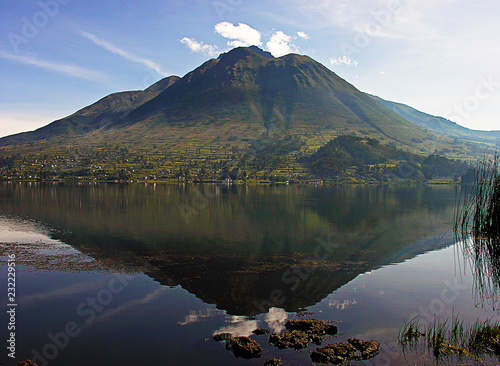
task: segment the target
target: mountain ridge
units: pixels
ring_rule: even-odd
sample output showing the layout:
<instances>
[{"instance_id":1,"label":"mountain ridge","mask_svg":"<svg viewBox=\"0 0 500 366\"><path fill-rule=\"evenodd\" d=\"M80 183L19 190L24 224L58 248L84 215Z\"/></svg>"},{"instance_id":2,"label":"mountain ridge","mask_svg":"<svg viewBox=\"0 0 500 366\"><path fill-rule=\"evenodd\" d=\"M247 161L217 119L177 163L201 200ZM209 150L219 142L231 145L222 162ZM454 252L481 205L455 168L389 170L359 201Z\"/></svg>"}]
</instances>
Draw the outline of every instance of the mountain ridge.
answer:
<instances>
[{"instance_id":1,"label":"mountain ridge","mask_svg":"<svg viewBox=\"0 0 500 366\"><path fill-rule=\"evenodd\" d=\"M2 141L17 143L29 142L49 138L63 134L83 134L106 126L111 123L113 119L119 119L132 110L151 99L170 86L180 78L176 76L170 76L164 78L141 91L127 91L112 93L85 107L68 116L55 121L34 131L24 132L0 138L0 146L5 145Z\"/></svg>"},{"instance_id":2,"label":"mountain ridge","mask_svg":"<svg viewBox=\"0 0 500 366\"><path fill-rule=\"evenodd\" d=\"M394 112L413 123L421 127L452 138L456 138L465 139L473 141L486 142L494 140L500 141L500 130L485 131L479 130L469 129L443 117L430 115L405 104L386 100L374 95L367 94L372 98Z\"/></svg>"}]
</instances>

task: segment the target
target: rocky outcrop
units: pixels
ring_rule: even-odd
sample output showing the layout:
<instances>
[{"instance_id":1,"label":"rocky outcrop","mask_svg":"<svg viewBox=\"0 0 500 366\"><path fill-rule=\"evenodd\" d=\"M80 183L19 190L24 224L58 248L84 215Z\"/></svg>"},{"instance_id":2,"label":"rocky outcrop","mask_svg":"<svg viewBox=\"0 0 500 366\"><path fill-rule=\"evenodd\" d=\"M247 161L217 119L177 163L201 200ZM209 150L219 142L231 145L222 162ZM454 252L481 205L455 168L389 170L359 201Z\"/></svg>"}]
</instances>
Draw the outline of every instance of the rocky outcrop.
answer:
<instances>
[{"instance_id":1,"label":"rocky outcrop","mask_svg":"<svg viewBox=\"0 0 500 366\"><path fill-rule=\"evenodd\" d=\"M378 354L380 349L380 344L375 341L366 341L355 338L351 338L347 341L356 348L357 352L353 359L358 360L366 360L371 358Z\"/></svg>"},{"instance_id":2,"label":"rocky outcrop","mask_svg":"<svg viewBox=\"0 0 500 366\"><path fill-rule=\"evenodd\" d=\"M226 341L231 338L232 338L232 334L230 333L220 333L215 335L214 334L213 339L218 342L224 341Z\"/></svg>"},{"instance_id":3,"label":"rocky outcrop","mask_svg":"<svg viewBox=\"0 0 500 366\"><path fill-rule=\"evenodd\" d=\"M326 364L331 363L335 365L343 363L353 358L356 353L356 348L349 343L341 342L343 343L337 343L331 344L321 348L317 348L316 350L312 352L310 356L312 361L317 363Z\"/></svg>"},{"instance_id":4,"label":"rocky outcrop","mask_svg":"<svg viewBox=\"0 0 500 366\"><path fill-rule=\"evenodd\" d=\"M310 343L321 344L325 339L325 335L335 335L337 332L337 327L332 324L328 324L323 321L314 319L304 319L300 320L289 320L285 323L285 327L288 331L280 333L273 333L270 337L269 343L281 349L286 348L302 349L307 347Z\"/></svg>"},{"instance_id":5,"label":"rocky outcrop","mask_svg":"<svg viewBox=\"0 0 500 366\"><path fill-rule=\"evenodd\" d=\"M282 366L283 364L281 358L274 358L266 360L264 366Z\"/></svg>"},{"instance_id":6,"label":"rocky outcrop","mask_svg":"<svg viewBox=\"0 0 500 366\"><path fill-rule=\"evenodd\" d=\"M313 362L322 363L331 363L335 365L341 364L351 360L366 360L371 358L378 354L380 347L380 343L373 341L366 341L355 338L350 338L347 343L345 342L331 344L317 349L311 353L310 357Z\"/></svg>"},{"instance_id":7,"label":"rocky outcrop","mask_svg":"<svg viewBox=\"0 0 500 366\"><path fill-rule=\"evenodd\" d=\"M18 366L38 366L38 364L34 363L30 360L26 360L28 361L22 361L18 363Z\"/></svg>"},{"instance_id":8,"label":"rocky outcrop","mask_svg":"<svg viewBox=\"0 0 500 366\"><path fill-rule=\"evenodd\" d=\"M321 320L313 319L290 319L285 324L286 331L279 333L274 333L269 336L269 344L280 349L292 348L298 350L306 348L312 343L319 345L326 339L328 335L333 336L338 332L337 326ZM336 365L343 364L351 360L366 360L371 358L378 354L380 349L380 343L373 341L367 341L356 338L350 338L345 342L335 343L322 347L317 348L310 355L312 361L316 363L325 364L332 364ZM226 349L232 351L236 357L241 357L247 359L261 357L263 350L262 346L254 340L248 337L233 337L231 333L220 333L213 336L213 339L220 342L225 341ZM280 358L268 359L265 363L266 366L279 366L283 364ZM253 334L260 335L269 333L269 329L258 328L253 331ZM28 364L23 366L33 366Z\"/></svg>"},{"instance_id":9,"label":"rocky outcrop","mask_svg":"<svg viewBox=\"0 0 500 366\"><path fill-rule=\"evenodd\" d=\"M270 330L268 329L262 328L258 328L256 329L252 332L252 333L256 335L261 335L270 333Z\"/></svg>"},{"instance_id":10,"label":"rocky outcrop","mask_svg":"<svg viewBox=\"0 0 500 366\"><path fill-rule=\"evenodd\" d=\"M311 343L310 336L306 333L298 330L294 330L289 332L275 333L271 334L269 341L269 345L270 344L280 349L290 348L299 349L305 348Z\"/></svg>"},{"instance_id":11,"label":"rocky outcrop","mask_svg":"<svg viewBox=\"0 0 500 366\"><path fill-rule=\"evenodd\" d=\"M232 351L236 357L241 357L246 359L255 358L260 358L263 350L261 346L254 340L247 337L237 337L231 338L226 341L226 349Z\"/></svg>"},{"instance_id":12,"label":"rocky outcrop","mask_svg":"<svg viewBox=\"0 0 500 366\"><path fill-rule=\"evenodd\" d=\"M325 334L333 335L337 334L338 330L336 325L331 324L327 324L326 322L320 320L314 319L303 319L299 320L288 320L285 325L286 329L291 330L297 330L312 334L324 335Z\"/></svg>"}]
</instances>

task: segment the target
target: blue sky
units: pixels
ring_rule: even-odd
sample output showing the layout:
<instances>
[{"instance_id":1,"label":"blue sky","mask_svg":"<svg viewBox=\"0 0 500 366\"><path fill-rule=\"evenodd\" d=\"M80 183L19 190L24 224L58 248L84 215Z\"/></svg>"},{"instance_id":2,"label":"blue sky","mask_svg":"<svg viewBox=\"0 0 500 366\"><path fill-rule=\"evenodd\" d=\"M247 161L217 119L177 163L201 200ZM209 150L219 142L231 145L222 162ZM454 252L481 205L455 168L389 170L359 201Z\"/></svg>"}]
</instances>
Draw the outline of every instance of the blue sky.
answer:
<instances>
[{"instance_id":1,"label":"blue sky","mask_svg":"<svg viewBox=\"0 0 500 366\"><path fill-rule=\"evenodd\" d=\"M3 0L0 6L0 136L35 129L72 113L113 92L144 89L161 78L170 75L182 76L208 59L239 45L258 45L278 56L291 52L308 55L320 62L361 90L410 105L427 113L446 117L469 128L500 130L500 21L500 2L496 0L341 0L278 0L274 1L226 0L203 1L189 0L106 1L100 0Z\"/></svg>"}]
</instances>

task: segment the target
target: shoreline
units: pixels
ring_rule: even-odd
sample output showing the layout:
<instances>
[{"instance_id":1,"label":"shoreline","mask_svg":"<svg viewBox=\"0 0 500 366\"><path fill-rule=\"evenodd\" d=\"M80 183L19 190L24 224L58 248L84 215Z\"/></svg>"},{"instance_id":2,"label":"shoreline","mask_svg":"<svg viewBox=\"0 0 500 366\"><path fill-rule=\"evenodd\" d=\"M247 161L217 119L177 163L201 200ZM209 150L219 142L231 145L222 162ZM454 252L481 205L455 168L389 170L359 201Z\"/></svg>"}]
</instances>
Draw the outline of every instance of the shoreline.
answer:
<instances>
[{"instance_id":1,"label":"shoreline","mask_svg":"<svg viewBox=\"0 0 500 366\"><path fill-rule=\"evenodd\" d=\"M221 181L186 181L174 179L170 180L104 180L73 179L55 180L18 179L17 179L0 179L0 182L15 183L72 183L117 184L177 184L202 185L241 186L255 186L268 185L277 186L300 185L314 185L318 186L323 185L382 185L386 186L391 185L420 185L424 186L433 185L440 185L461 186L467 183L456 182L452 179L435 179L425 182L421 182L410 180L406 180L386 182L374 181L354 180L350 179L342 180L333 180L325 179L281 182L260 180L234 181L229 183Z\"/></svg>"}]
</instances>

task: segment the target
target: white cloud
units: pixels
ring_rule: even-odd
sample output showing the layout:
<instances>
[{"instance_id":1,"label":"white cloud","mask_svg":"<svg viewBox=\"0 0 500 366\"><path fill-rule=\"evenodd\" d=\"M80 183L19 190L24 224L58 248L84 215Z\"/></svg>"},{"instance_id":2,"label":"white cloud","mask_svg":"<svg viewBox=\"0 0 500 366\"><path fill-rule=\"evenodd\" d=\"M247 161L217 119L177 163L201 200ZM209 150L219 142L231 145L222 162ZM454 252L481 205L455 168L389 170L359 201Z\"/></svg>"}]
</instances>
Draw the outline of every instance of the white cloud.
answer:
<instances>
[{"instance_id":1,"label":"white cloud","mask_svg":"<svg viewBox=\"0 0 500 366\"><path fill-rule=\"evenodd\" d=\"M299 31L298 30L297 34L300 38L308 40L306 39L309 39L309 37L305 32Z\"/></svg>"},{"instance_id":2,"label":"white cloud","mask_svg":"<svg viewBox=\"0 0 500 366\"><path fill-rule=\"evenodd\" d=\"M297 52L297 48L291 43L292 38L281 31L277 31L272 35L270 39L266 44L268 50L273 56L278 57L288 54L292 52Z\"/></svg>"},{"instance_id":3,"label":"white cloud","mask_svg":"<svg viewBox=\"0 0 500 366\"><path fill-rule=\"evenodd\" d=\"M347 56L343 56L335 59L331 58L329 62L333 65L343 65L356 67L359 64L358 61L356 61Z\"/></svg>"},{"instance_id":4,"label":"white cloud","mask_svg":"<svg viewBox=\"0 0 500 366\"><path fill-rule=\"evenodd\" d=\"M151 69L159 74L163 76L170 76L167 72L163 71L160 65L151 60L137 56L129 52L119 48L107 41L103 40L99 38L93 34L83 31L82 30L82 35L93 42L97 45L132 62L140 63Z\"/></svg>"},{"instance_id":5,"label":"white cloud","mask_svg":"<svg viewBox=\"0 0 500 366\"><path fill-rule=\"evenodd\" d=\"M221 22L215 25L215 31L222 36L233 40L226 43L230 46L235 47L247 47L253 45L259 46L262 45L261 38L261 33L255 29L244 23L240 23L236 26L231 23L227 22Z\"/></svg>"},{"instance_id":6,"label":"white cloud","mask_svg":"<svg viewBox=\"0 0 500 366\"><path fill-rule=\"evenodd\" d=\"M102 80L104 76L100 73L92 70L85 69L80 67L67 64L53 62L41 60L35 57L24 56L11 54L6 52L0 51L0 58L6 59L12 61L23 64L30 65L44 69L61 73L71 76L84 79L95 80Z\"/></svg>"},{"instance_id":7,"label":"white cloud","mask_svg":"<svg viewBox=\"0 0 500 366\"><path fill-rule=\"evenodd\" d=\"M209 45L205 44L202 42L197 42L197 41L193 39L188 37L184 37L179 41L184 44L193 52L195 52L205 54L211 56L215 56L219 53L216 46L214 45Z\"/></svg>"}]
</instances>

